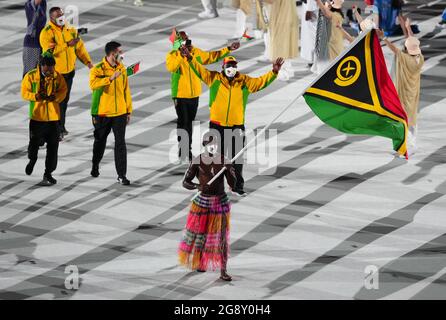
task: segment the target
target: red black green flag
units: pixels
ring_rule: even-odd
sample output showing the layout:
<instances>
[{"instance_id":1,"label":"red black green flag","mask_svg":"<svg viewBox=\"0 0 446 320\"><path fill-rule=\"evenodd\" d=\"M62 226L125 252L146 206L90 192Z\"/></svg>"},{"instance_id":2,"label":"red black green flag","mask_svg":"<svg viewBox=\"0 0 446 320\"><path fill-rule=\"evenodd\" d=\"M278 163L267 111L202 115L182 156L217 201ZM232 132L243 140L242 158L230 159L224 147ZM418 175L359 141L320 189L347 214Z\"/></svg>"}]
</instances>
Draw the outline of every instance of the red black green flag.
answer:
<instances>
[{"instance_id":1,"label":"red black green flag","mask_svg":"<svg viewBox=\"0 0 446 320\"><path fill-rule=\"evenodd\" d=\"M169 36L169 40L172 44L173 46L173 50L178 50L182 43L182 40L179 34L176 29L177 28L173 28L172 31L171 35Z\"/></svg>"},{"instance_id":2,"label":"red black green flag","mask_svg":"<svg viewBox=\"0 0 446 320\"><path fill-rule=\"evenodd\" d=\"M126 68L127 70L127 76L131 76L137 73L138 71L139 73L140 67L140 62L138 62L136 63L131 65Z\"/></svg>"},{"instance_id":3,"label":"red black green flag","mask_svg":"<svg viewBox=\"0 0 446 320\"><path fill-rule=\"evenodd\" d=\"M313 84L304 92L304 97L307 103L316 115L326 124L342 132L350 134L361 134L386 137L393 140L393 149L407 158L406 140L407 136L407 116L400 102L397 92L388 72L386 66L380 43L374 29L362 35L352 44L351 48L335 60L334 64Z\"/></svg>"}]
</instances>

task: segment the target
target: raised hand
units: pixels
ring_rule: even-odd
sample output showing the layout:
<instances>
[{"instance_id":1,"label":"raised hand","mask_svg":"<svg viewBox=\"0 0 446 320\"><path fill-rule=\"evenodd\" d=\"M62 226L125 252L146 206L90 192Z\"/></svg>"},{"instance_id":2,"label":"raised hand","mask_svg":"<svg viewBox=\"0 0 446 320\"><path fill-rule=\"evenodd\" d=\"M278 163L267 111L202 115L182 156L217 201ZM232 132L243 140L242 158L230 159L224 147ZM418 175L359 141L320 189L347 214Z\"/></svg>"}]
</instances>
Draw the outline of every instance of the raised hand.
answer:
<instances>
[{"instance_id":1,"label":"raised hand","mask_svg":"<svg viewBox=\"0 0 446 320\"><path fill-rule=\"evenodd\" d=\"M47 97L47 95L42 91L40 92L38 92L35 96L36 101L42 101L46 99Z\"/></svg>"},{"instance_id":2,"label":"raised hand","mask_svg":"<svg viewBox=\"0 0 446 320\"><path fill-rule=\"evenodd\" d=\"M189 60L193 59L192 58L192 55L191 55L189 50L188 49L185 45L181 45L179 49L182 56L185 57Z\"/></svg>"},{"instance_id":3,"label":"raised hand","mask_svg":"<svg viewBox=\"0 0 446 320\"><path fill-rule=\"evenodd\" d=\"M384 36L384 31L380 29L376 29L376 33L377 33L379 39L382 39Z\"/></svg>"},{"instance_id":4,"label":"raised hand","mask_svg":"<svg viewBox=\"0 0 446 320\"><path fill-rule=\"evenodd\" d=\"M408 28L408 31L411 27L411 22L409 18L407 17L405 21L405 26L407 30Z\"/></svg>"},{"instance_id":5,"label":"raised hand","mask_svg":"<svg viewBox=\"0 0 446 320\"><path fill-rule=\"evenodd\" d=\"M238 49L239 47L240 49L240 42L236 41L238 42L234 42L230 44L232 45L228 46L228 48L229 50L233 51Z\"/></svg>"},{"instance_id":6,"label":"raised hand","mask_svg":"<svg viewBox=\"0 0 446 320\"><path fill-rule=\"evenodd\" d=\"M281 68L284 63L285 60L282 58L280 57L276 59L273 64L273 71L275 74L279 74L277 73L279 72Z\"/></svg>"},{"instance_id":7,"label":"raised hand","mask_svg":"<svg viewBox=\"0 0 446 320\"><path fill-rule=\"evenodd\" d=\"M119 77L121 74L121 72L119 71L118 71L114 72L114 74L110 77L110 81L112 81Z\"/></svg>"}]
</instances>

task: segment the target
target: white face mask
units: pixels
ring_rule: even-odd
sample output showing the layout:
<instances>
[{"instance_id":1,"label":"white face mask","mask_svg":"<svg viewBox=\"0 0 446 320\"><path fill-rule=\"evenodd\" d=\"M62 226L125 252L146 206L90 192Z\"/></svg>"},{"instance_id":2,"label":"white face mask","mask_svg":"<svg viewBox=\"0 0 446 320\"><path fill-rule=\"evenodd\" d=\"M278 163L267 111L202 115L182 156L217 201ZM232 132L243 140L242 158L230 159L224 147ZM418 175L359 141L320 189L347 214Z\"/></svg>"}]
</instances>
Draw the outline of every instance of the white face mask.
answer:
<instances>
[{"instance_id":1,"label":"white face mask","mask_svg":"<svg viewBox=\"0 0 446 320\"><path fill-rule=\"evenodd\" d=\"M119 53L115 55L115 62L117 63L121 63L123 61L124 57L124 56L123 54L119 54Z\"/></svg>"},{"instance_id":2,"label":"white face mask","mask_svg":"<svg viewBox=\"0 0 446 320\"><path fill-rule=\"evenodd\" d=\"M66 19L64 15L56 19L56 24L61 27L63 27L65 25L65 21Z\"/></svg>"},{"instance_id":3,"label":"white face mask","mask_svg":"<svg viewBox=\"0 0 446 320\"><path fill-rule=\"evenodd\" d=\"M232 78L236 75L237 71L237 68L235 67L228 67L224 69L225 75L230 78Z\"/></svg>"},{"instance_id":4,"label":"white face mask","mask_svg":"<svg viewBox=\"0 0 446 320\"><path fill-rule=\"evenodd\" d=\"M218 148L217 144L214 144L210 143L206 145L206 151L210 154L216 154L218 150Z\"/></svg>"}]
</instances>

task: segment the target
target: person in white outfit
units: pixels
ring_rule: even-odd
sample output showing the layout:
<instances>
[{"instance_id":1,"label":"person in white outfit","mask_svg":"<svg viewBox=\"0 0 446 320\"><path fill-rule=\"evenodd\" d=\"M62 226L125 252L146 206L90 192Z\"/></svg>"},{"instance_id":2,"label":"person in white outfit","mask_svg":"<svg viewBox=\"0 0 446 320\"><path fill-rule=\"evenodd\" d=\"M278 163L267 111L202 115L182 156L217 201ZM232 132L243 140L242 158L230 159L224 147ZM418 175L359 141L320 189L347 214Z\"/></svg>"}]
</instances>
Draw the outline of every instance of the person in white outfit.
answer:
<instances>
[{"instance_id":1,"label":"person in white outfit","mask_svg":"<svg viewBox=\"0 0 446 320\"><path fill-rule=\"evenodd\" d=\"M252 0L234 0L232 1L232 5L236 10L236 29L233 38L236 39L240 39L246 34L247 26L247 19L248 17L251 13Z\"/></svg>"},{"instance_id":2,"label":"person in white outfit","mask_svg":"<svg viewBox=\"0 0 446 320\"><path fill-rule=\"evenodd\" d=\"M201 0L204 11L198 14L199 18L206 19L210 19L218 17L217 4L217 0Z\"/></svg>"},{"instance_id":3,"label":"person in white outfit","mask_svg":"<svg viewBox=\"0 0 446 320\"><path fill-rule=\"evenodd\" d=\"M258 23L258 27L261 31L264 42L265 49L264 52L257 60L263 62L271 62L272 60L270 56L270 50L269 46L270 40L269 27L270 13L272 0L256 0L256 7Z\"/></svg>"},{"instance_id":4,"label":"person in white outfit","mask_svg":"<svg viewBox=\"0 0 446 320\"><path fill-rule=\"evenodd\" d=\"M314 54L315 48L317 27L318 11L319 11L315 0L303 0L301 14L301 19L302 23L301 28L301 49L300 54L302 59L306 60L309 64L310 68L314 61Z\"/></svg>"}]
</instances>

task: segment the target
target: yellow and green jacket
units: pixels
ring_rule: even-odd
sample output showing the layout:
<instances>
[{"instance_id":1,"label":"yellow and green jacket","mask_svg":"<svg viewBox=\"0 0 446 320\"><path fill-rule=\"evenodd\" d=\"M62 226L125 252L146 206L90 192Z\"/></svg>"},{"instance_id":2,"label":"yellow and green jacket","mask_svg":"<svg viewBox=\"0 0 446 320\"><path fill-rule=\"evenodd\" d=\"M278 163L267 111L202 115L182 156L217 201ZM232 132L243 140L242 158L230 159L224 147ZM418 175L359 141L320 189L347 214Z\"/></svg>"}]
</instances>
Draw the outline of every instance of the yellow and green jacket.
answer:
<instances>
[{"instance_id":1,"label":"yellow and green jacket","mask_svg":"<svg viewBox=\"0 0 446 320\"><path fill-rule=\"evenodd\" d=\"M52 77L48 77L42 78L43 76L40 71L40 67L39 67L30 71L24 76L21 86L21 95L24 100L30 101L29 110L29 116L32 120L44 122L60 120L60 108L59 104L65 99L68 90L65 80L61 74L56 71ZM47 96L55 95L55 101L50 101L46 100L40 101L36 101L36 94L39 92L43 92L47 94Z\"/></svg>"},{"instance_id":2,"label":"yellow and green jacket","mask_svg":"<svg viewBox=\"0 0 446 320\"><path fill-rule=\"evenodd\" d=\"M274 81L278 75L271 71L257 78L253 78L244 74L237 73L231 83L223 73L215 71L209 71L194 59L188 63L197 75L210 89L210 98L209 102L210 114L210 121L222 126L226 126L243 125L245 121L245 110L249 94L262 90Z\"/></svg>"},{"instance_id":3,"label":"yellow and green jacket","mask_svg":"<svg viewBox=\"0 0 446 320\"><path fill-rule=\"evenodd\" d=\"M181 56L180 50L172 50L166 57L166 67L169 72L171 72L171 92L172 98L191 98L200 97L202 90L202 88L200 80L191 69L186 58ZM230 53L230 51L227 47L220 50L207 52L195 47L193 47L190 53L200 64L206 65L214 63L222 59Z\"/></svg>"},{"instance_id":4,"label":"yellow and green jacket","mask_svg":"<svg viewBox=\"0 0 446 320\"><path fill-rule=\"evenodd\" d=\"M67 43L73 39L78 37L77 31L74 27L66 25L62 28L59 27L51 22L50 21L40 34L40 44L44 52L49 50L53 53L56 63L55 70L62 74L66 74L69 73L75 69L76 58L79 58L86 66L91 60L90 56L85 47L82 38L74 47L69 47Z\"/></svg>"},{"instance_id":5,"label":"yellow and green jacket","mask_svg":"<svg viewBox=\"0 0 446 320\"><path fill-rule=\"evenodd\" d=\"M126 114L130 114L132 111L132 100L129 85L126 67L120 62L116 67L112 67L104 57L102 61L90 70L90 80L89 82L91 90L93 90L91 111L92 116L99 115L97 116L114 117ZM122 75L110 82L110 77L117 71L120 71Z\"/></svg>"}]
</instances>

